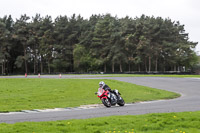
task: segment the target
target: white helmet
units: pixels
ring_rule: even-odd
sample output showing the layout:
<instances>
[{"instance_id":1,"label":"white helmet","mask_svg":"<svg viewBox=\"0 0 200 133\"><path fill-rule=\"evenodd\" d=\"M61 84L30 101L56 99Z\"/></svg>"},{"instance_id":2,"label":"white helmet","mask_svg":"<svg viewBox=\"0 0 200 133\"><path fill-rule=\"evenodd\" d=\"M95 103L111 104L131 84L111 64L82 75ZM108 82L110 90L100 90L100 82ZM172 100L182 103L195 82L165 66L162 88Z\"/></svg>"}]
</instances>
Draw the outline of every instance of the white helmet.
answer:
<instances>
[{"instance_id":1,"label":"white helmet","mask_svg":"<svg viewBox=\"0 0 200 133\"><path fill-rule=\"evenodd\" d=\"M100 82L99 83L99 87L101 88L102 86L102 89L105 85L106 84L102 81Z\"/></svg>"}]
</instances>

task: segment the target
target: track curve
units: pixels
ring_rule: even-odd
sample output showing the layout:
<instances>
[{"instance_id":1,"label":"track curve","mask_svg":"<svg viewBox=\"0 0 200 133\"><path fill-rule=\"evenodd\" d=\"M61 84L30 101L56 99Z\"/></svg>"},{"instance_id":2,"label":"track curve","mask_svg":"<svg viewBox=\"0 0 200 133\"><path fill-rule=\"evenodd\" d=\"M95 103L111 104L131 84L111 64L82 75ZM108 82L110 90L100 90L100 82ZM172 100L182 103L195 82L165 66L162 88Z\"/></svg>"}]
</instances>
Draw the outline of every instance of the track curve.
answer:
<instances>
[{"instance_id":1,"label":"track curve","mask_svg":"<svg viewBox=\"0 0 200 133\"><path fill-rule=\"evenodd\" d=\"M131 83L150 87L180 93L182 96L178 98L169 100L161 100L149 102L145 102L132 104L127 105L123 107L100 108L84 109L82 110L76 109L65 111L43 112L11 114L0 114L0 123L11 123L29 121L53 121L57 120L78 119L85 119L89 118L116 115L134 115L152 113L174 112L193 111L200 111L200 78L177 78L155 77L110 77L106 78L102 77L101 79L113 79Z\"/></svg>"}]
</instances>

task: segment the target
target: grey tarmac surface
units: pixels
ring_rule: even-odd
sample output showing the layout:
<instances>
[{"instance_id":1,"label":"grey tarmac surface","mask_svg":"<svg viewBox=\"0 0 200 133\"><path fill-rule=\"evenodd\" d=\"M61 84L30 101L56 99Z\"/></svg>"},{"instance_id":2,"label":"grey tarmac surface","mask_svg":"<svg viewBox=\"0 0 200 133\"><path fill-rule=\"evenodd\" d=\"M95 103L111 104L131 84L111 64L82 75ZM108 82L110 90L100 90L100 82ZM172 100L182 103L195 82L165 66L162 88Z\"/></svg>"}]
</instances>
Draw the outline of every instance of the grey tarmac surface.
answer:
<instances>
[{"instance_id":1,"label":"grey tarmac surface","mask_svg":"<svg viewBox=\"0 0 200 133\"><path fill-rule=\"evenodd\" d=\"M50 112L42 112L22 113L4 114L0 114L0 123L12 123L28 121L53 121L57 120L80 119L84 119L98 117L117 115L135 115L151 113L164 113L173 112L196 111L200 110L200 78L178 78L156 77L109 77L111 78L105 77L100 78L103 79L113 79L131 83L150 87L180 93L182 96L178 98L169 100L163 100L144 102L131 104L127 104L123 107L116 106L111 108L101 107L85 109L76 108ZM65 75L61 78L89 78L86 76L71 76L69 77ZM58 78L58 76L49 76L44 78ZM18 77L13 76L12 78L17 78ZM35 78L33 76L28 78ZM123 98L123 93L122 96Z\"/></svg>"}]
</instances>

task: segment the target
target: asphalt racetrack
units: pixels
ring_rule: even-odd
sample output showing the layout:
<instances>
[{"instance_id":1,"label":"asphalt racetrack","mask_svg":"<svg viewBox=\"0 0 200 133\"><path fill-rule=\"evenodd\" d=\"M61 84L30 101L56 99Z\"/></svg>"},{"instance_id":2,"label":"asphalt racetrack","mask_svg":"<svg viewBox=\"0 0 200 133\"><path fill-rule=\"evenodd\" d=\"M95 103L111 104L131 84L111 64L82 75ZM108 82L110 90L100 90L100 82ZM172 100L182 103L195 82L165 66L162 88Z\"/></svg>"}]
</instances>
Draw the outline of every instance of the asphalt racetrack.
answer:
<instances>
[{"instance_id":1,"label":"asphalt racetrack","mask_svg":"<svg viewBox=\"0 0 200 133\"><path fill-rule=\"evenodd\" d=\"M98 117L117 115L135 115L151 113L175 112L194 111L200 111L200 78L179 78L157 77L102 77L102 79L113 79L131 83L150 87L175 92L181 94L181 97L175 99L167 100L163 100L144 102L137 103L131 104L127 104L123 107L115 106L116 107L107 108L103 106L94 108L83 109L77 108L56 111L38 112L37 111L28 113L18 112L20 113L0 113L0 123L12 123L28 121L53 121L57 120L80 119L84 119ZM64 76L61 78L87 78L89 77ZM58 78L58 76L44 76L44 78ZM11 78L23 78L19 76L16 77L12 76ZM32 76L31 78L35 78L38 76ZM123 98L123 93L122 96Z\"/></svg>"}]
</instances>

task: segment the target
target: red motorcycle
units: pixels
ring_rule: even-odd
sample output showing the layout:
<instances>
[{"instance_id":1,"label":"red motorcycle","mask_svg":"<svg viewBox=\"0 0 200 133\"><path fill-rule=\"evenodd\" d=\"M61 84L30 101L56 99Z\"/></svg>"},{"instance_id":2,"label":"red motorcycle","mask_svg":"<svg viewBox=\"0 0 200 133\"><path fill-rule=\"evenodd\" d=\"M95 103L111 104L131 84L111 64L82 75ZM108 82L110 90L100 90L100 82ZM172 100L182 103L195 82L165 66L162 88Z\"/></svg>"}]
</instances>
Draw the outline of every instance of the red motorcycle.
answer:
<instances>
[{"instance_id":1,"label":"red motorcycle","mask_svg":"<svg viewBox=\"0 0 200 133\"><path fill-rule=\"evenodd\" d=\"M107 90L106 91L102 88L99 88L97 93L95 93L101 100L103 104L107 107L115 106L117 104L120 106L124 106L125 104L124 100L123 99L120 95L122 95L117 91L119 90L114 90L111 92Z\"/></svg>"}]
</instances>

